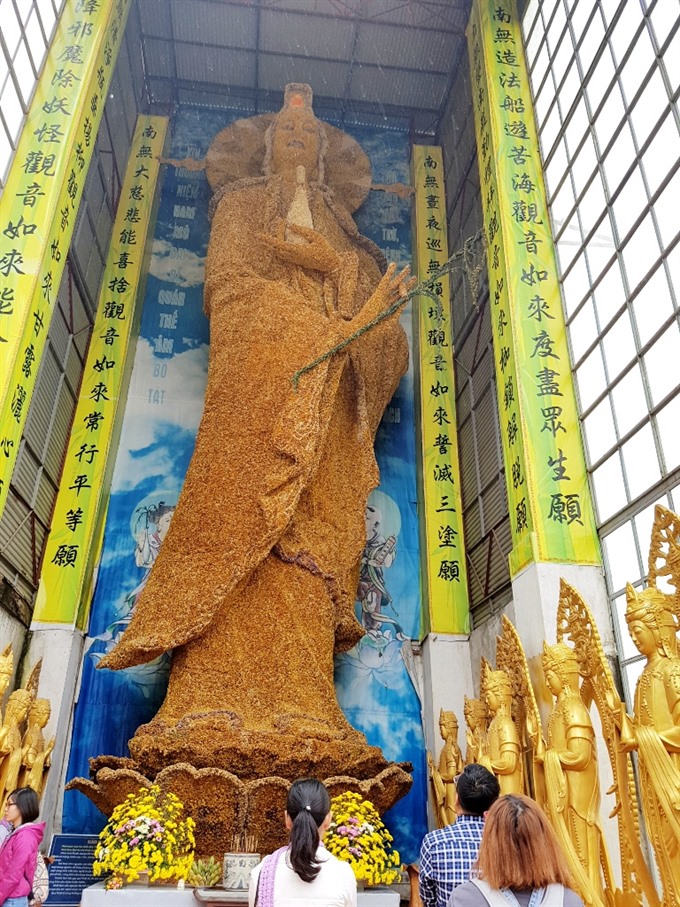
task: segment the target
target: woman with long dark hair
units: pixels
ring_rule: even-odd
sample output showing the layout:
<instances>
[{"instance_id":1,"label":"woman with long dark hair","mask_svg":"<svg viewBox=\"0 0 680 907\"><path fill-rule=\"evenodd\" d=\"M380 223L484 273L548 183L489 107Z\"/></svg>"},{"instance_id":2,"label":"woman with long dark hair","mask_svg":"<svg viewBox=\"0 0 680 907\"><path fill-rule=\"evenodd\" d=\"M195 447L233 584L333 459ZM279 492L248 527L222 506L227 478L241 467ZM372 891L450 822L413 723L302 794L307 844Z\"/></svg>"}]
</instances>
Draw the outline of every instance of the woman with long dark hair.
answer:
<instances>
[{"instance_id":1,"label":"woman with long dark hair","mask_svg":"<svg viewBox=\"0 0 680 907\"><path fill-rule=\"evenodd\" d=\"M10 834L4 841L0 850L0 907L28 907L29 895L32 890L38 856L38 850L44 835L45 823L36 823L39 813L39 802L36 792L27 786L10 792L5 804L4 818L11 826Z\"/></svg>"},{"instance_id":2,"label":"woman with long dark hair","mask_svg":"<svg viewBox=\"0 0 680 907\"><path fill-rule=\"evenodd\" d=\"M454 889L448 907L561 907L583 907L583 901L570 886L572 882L566 860L545 814L534 800L522 795L509 794L499 798L491 807L487 814L477 864L479 878L467 882Z\"/></svg>"},{"instance_id":3,"label":"woman with long dark hair","mask_svg":"<svg viewBox=\"0 0 680 907\"><path fill-rule=\"evenodd\" d=\"M294 782L289 790L285 815L285 822L290 834L289 844L265 858L252 872L249 891L249 907L298 907L301 903L318 904L324 907L357 907L356 879L351 867L328 852L323 845L323 837L331 821L330 797L324 785L316 779L302 779Z\"/></svg>"}]
</instances>

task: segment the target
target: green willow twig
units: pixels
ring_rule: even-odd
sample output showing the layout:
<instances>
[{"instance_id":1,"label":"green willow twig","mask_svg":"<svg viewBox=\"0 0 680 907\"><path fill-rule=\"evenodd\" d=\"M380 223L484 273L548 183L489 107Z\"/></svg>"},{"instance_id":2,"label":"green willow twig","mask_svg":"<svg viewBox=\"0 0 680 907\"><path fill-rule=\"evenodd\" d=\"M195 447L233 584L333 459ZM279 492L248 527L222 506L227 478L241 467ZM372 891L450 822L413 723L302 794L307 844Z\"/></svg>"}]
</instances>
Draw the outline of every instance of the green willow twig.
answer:
<instances>
[{"instance_id":1,"label":"green willow twig","mask_svg":"<svg viewBox=\"0 0 680 907\"><path fill-rule=\"evenodd\" d=\"M466 247L453 254L440 268L418 284L403 297L396 301L380 313L370 322L318 357L294 373L291 380L293 389L297 391L300 378L337 353L341 351L360 337L383 321L391 316L416 296L425 296L437 302L438 296L431 290L432 285L446 275L456 270L455 263L458 259L465 256L467 248L483 236L485 231L481 230L466 242Z\"/></svg>"}]
</instances>

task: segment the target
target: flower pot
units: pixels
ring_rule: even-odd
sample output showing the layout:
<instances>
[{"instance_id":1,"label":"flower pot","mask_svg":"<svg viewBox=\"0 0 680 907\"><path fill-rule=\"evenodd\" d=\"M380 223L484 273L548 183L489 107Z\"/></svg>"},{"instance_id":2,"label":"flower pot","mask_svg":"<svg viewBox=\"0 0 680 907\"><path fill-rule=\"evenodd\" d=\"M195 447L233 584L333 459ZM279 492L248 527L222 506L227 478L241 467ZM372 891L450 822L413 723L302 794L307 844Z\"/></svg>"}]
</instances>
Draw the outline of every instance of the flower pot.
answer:
<instances>
[{"instance_id":1,"label":"flower pot","mask_svg":"<svg viewBox=\"0 0 680 907\"><path fill-rule=\"evenodd\" d=\"M250 874L252 870L260 861L260 855L253 853L225 853L223 864L223 887L229 891L247 891L249 887Z\"/></svg>"},{"instance_id":2,"label":"flower pot","mask_svg":"<svg viewBox=\"0 0 680 907\"><path fill-rule=\"evenodd\" d=\"M137 886L149 886L149 871L143 870L138 872L136 877L129 882L126 878L122 879L122 887L126 887L134 885Z\"/></svg>"}]
</instances>

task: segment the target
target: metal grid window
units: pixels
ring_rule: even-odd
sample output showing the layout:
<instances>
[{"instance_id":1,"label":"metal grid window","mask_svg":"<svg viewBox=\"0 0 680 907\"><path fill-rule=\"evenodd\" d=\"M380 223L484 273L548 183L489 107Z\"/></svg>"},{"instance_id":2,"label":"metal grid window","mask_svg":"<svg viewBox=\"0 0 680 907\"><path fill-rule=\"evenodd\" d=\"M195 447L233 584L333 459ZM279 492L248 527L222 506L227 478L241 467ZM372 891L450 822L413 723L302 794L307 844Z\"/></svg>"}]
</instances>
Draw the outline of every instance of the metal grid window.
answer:
<instances>
[{"instance_id":1,"label":"metal grid window","mask_svg":"<svg viewBox=\"0 0 680 907\"><path fill-rule=\"evenodd\" d=\"M654 503L680 507L680 446L676 440L680 418L680 387L677 364L680 359L680 234L676 212L680 190L680 9L674 0L642 0L638 3L596 0L530 0L524 13L523 26L559 265L585 444L627 696L632 692L644 662L629 638L625 622L625 582L643 583Z\"/></svg>"},{"instance_id":2,"label":"metal grid window","mask_svg":"<svg viewBox=\"0 0 680 907\"><path fill-rule=\"evenodd\" d=\"M66 0L0 0L0 188L4 185L31 99L36 86L59 15Z\"/></svg>"},{"instance_id":3,"label":"metal grid window","mask_svg":"<svg viewBox=\"0 0 680 907\"><path fill-rule=\"evenodd\" d=\"M139 36L137 18L131 16L113 77L78 215L65 269L15 467L11 480L7 504L0 523L0 604L27 626L30 621L45 541L61 474L63 460L83 371L113 219L137 115L143 104L144 79L139 52ZM8 0L0 0L0 13L8 4Z\"/></svg>"},{"instance_id":4,"label":"metal grid window","mask_svg":"<svg viewBox=\"0 0 680 907\"><path fill-rule=\"evenodd\" d=\"M491 321L485 251L480 244L476 244L465 268L451 274L451 321L453 329L457 419L465 543L468 568L470 607L473 626L478 626L503 608L512 597L508 558L512 545L497 405ZM467 52L462 52L437 138L444 150L449 248L451 254L462 250L466 242L482 228L483 221L473 109L471 103L461 104L460 98L471 98L470 70ZM476 268L480 268L475 288Z\"/></svg>"}]
</instances>

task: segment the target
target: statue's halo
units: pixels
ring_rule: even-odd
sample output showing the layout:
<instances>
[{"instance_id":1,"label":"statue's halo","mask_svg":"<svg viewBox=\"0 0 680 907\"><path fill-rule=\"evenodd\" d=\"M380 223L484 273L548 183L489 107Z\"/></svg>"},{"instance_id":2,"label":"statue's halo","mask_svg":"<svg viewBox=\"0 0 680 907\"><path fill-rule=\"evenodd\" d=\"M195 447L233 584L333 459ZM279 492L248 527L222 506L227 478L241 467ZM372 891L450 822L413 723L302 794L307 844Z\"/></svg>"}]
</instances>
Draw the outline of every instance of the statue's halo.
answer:
<instances>
[{"instance_id":1,"label":"statue's halo","mask_svg":"<svg viewBox=\"0 0 680 907\"><path fill-rule=\"evenodd\" d=\"M272 113L237 120L217 133L210 145L206 157L206 176L214 192L239 180L263 176L263 169L265 153L265 132L276 116ZM366 198L371 186L371 165L368 157L356 140L341 130L322 121L328 140L328 148L324 160L325 181L339 203L351 212L357 210Z\"/></svg>"}]
</instances>

